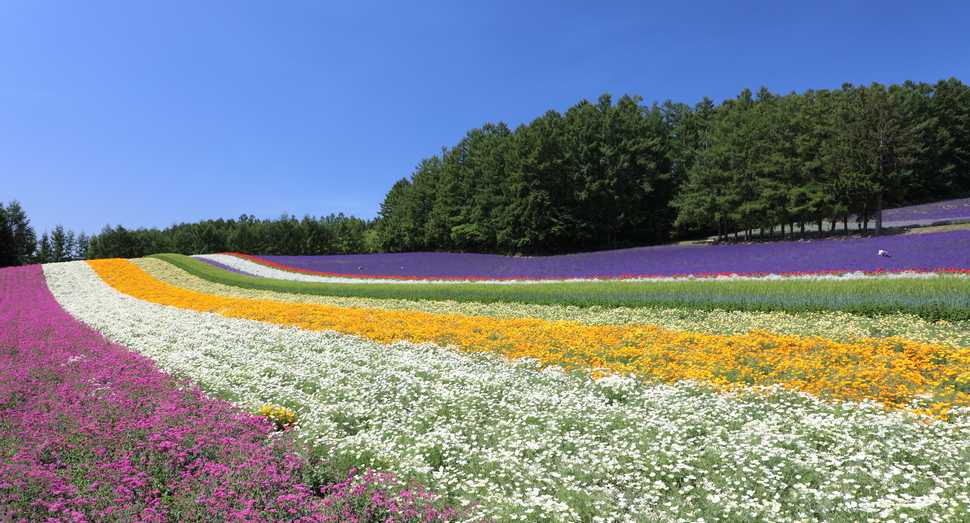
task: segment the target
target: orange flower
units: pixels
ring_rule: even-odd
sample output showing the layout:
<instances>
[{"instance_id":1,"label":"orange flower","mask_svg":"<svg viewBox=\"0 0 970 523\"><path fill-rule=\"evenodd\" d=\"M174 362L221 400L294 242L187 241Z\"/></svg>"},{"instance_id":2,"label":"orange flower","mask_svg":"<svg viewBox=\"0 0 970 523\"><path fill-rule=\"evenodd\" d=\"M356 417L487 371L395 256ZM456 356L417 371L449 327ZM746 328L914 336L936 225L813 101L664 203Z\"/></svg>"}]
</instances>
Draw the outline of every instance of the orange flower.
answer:
<instances>
[{"instance_id":1,"label":"orange flower","mask_svg":"<svg viewBox=\"0 0 970 523\"><path fill-rule=\"evenodd\" d=\"M544 365L557 365L566 369L585 369L599 376L609 373L635 374L648 381L708 380L723 386L784 384L816 395L848 400L873 399L895 407L914 409L910 402L917 397L929 398L918 411L944 417L952 407L970 405L970 396L961 380L970 370L970 350L923 343L897 338L859 338L849 343L759 331L733 336L680 332L647 325L584 325L574 322L508 318L490 318L396 310L343 308L334 306L227 298L191 291L163 283L123 259L88 261L104 281L121 292L146 301L182 308L317 330L333 330L386 343L402 340L452 345L466 352L491 352L510 359L536 358Z\"/></svg>"}]
</instances>

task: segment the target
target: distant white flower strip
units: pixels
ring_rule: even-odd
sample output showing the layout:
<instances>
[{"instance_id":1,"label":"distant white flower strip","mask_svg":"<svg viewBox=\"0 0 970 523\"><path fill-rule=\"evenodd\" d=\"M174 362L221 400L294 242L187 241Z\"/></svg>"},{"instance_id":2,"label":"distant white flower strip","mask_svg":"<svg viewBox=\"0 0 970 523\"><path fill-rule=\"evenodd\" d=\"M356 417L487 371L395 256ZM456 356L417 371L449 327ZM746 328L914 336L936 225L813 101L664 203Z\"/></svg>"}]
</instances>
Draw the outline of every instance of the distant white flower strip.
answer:
<instances>
[{"instance_id":1,"label":"distant white flower strip","mask_svg":"<svg viewBox=\"0 0 970 523\"><path fill-rule=\"evenodd\" d=\"M479 502L496 521L760 521L776 523L803 521L965 521L970 507L967 479L970 475L970 424L914 421L899 413L882 413L875 404L831 404L774 389L714 395L698 383L647 387L632 379L618 376L594 381L584 374L547 369L537 373L532 362L511 363L486 357L469 357L430 345L381 345L357 338L193 312L142 302L111 289L84 262L44 265L50 290L69 312L114 340L154 359L163 370L183 373L203 386L249 407L272 401L297 410L300 419L299 438L326 453L323 458L350 468L368 466L419 479L433 491Z\"/></svg>"},{"instance_id":2,"label":"distant white flower strip","mask_svg":"<svg viewBox=\"0 0 970 523\"><path fill-rule=\"evenodd\" d=\"M466 283L502 284L525 283L550 283L592 281L592 279L576 278L567 279L533 280L487 280L471 279L467 280L459 279L408 279L386 278L348 277L317 275L279 269L254 262L237 256L218 254L195 255L191 257L203 260L210 260L253 276L283 280L330 283L401 284L443 284Z\"/></svg>"},{"instance_id":3,"label":"distant white flower strip","mask_svg":"<svg viewBox=\"0 0 970 523\"><path fill-rule=\"evenodd\" d=\"M330 283L417 284L443 284L466 283L499 284L532 284L595 281L602 279L588 278L500 280L424 279L408 279L324 276L284 270L260 264L237 256L222 254L192 255L197 259L213 261L253 276L283 280ZM693 275L674 277L649 277L623 278L623 281L646 281L650 282L679 281L732 281L751 280L772 281L790 279L805 279L815 281L846 281L869 278L897 279L902 278L937 278L939 273L931 272L905 272L873 274L858 271L835 274L782 275L776 274L761 276L723 275L698 277ZM955 274L954 277L970 277L970 274Z\"/></svg>"}]
</instances>

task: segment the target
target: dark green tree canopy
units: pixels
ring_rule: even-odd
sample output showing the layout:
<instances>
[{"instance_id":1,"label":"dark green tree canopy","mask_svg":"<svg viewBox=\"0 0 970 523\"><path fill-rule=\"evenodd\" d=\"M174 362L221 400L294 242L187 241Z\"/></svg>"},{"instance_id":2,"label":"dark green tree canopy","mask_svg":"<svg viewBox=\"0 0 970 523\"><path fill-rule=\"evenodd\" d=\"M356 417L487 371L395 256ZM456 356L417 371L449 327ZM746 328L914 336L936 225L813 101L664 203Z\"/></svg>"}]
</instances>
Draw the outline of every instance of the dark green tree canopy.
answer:
<instances>
[{"instance_id":1,"label":"dark green tree canopy","mask_svg":"<svg viewBox=\"0 0 970 523\"><path fill-rule=\"evenodd\" d=\"M641 97L625 95L616 101L606 93L594 103L584 99L562 114L552 111L511 131L502 123L471 130L453 147L421 163L411 178L398 181L387 195L374 229L382 251L435 250L543 254L654 244L682 235L715 233L721 238L781 226L783 235L804 235L805 223L814 224L821 235L823 222L847 224L854 215L865 229L873 219L878 234L882 207L970 196L970 89L953 78L932 85L909 82L893 86L844 84L841 89L779 95L762 86L756 93L749 89L718 105L707 98L693 106L669 101L645 106Z\"/></svg>"}]
</instances>

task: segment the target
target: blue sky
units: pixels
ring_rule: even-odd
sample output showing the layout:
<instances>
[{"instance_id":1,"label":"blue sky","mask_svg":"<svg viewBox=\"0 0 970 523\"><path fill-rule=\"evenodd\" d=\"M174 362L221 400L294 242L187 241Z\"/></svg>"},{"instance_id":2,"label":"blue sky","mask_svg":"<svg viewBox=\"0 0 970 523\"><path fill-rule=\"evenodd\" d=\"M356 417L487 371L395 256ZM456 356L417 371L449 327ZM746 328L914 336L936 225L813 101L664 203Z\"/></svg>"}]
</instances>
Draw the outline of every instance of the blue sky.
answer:
<instances>
[{"instance_id":1,"label":"blue sky","mask_svg":"<svg viewBox=\"0 0 970 523\"><path fill-rule=\"evenodd\" d=\"M964 1L678 1L409 1L92 1L0 0L0 203L18 199L38 234L59 224L76 232L98 233L106 224L163 229L171 224L252 214L259 218L340 213L373 219L394 181L411 175L419 161L457 143L468 130L499 120L514 128L552 109L563 112L583 99L594 101L603 93L641 95L647 104L668 99L693 105L706 96L718 103L748 88L784 93L871 83L933 82L953 76L970 83L970 2Z\"/></svg>"}]
</instances>

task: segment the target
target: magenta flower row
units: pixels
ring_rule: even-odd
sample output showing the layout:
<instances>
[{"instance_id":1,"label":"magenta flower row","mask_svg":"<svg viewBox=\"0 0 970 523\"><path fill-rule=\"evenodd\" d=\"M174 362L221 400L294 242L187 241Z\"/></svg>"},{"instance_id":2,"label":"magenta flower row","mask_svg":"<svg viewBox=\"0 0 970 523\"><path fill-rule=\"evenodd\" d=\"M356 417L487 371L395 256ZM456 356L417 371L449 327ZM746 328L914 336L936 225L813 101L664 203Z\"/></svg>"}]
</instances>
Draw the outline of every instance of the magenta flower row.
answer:
<instances>
[{"instance_id":1,"label":"magenta flower row","mask_svg":"<svg viewBox=\"0 0 970 523\"><path fill-rule=\"evenodd\" d=\"M160 371L151 360L105 340L98 332L75 320L60 307L46 286L40 265L0 269L0 517L0 521L86 522L107 520L141 522L186 521L362 521L376 512L399 518L407 514L412 520L438 521L451 519L455 512L434 510L429 504L435 496L418 488L387 490L396 483L392 477L367 473L349 482L318 485L316 493L301 483L301 472L307 465L290 442L267 436L273 430L265 418L252 416Z\"/></svg>"}]
</instances>

